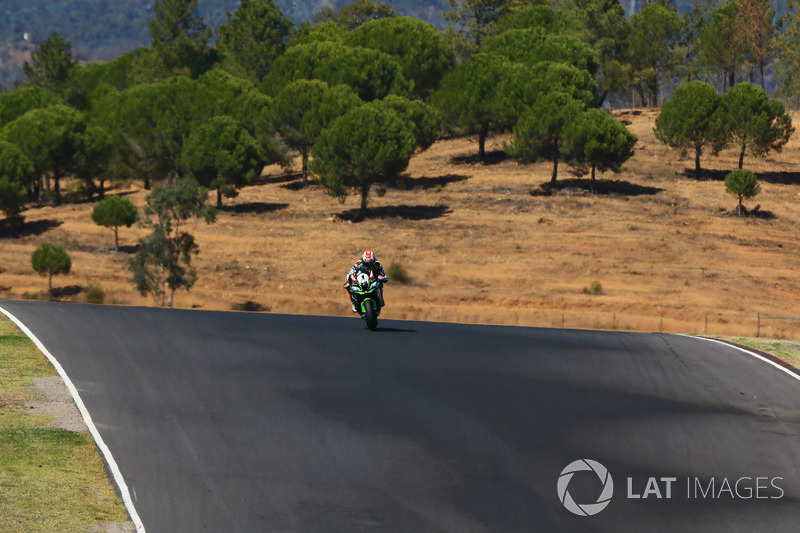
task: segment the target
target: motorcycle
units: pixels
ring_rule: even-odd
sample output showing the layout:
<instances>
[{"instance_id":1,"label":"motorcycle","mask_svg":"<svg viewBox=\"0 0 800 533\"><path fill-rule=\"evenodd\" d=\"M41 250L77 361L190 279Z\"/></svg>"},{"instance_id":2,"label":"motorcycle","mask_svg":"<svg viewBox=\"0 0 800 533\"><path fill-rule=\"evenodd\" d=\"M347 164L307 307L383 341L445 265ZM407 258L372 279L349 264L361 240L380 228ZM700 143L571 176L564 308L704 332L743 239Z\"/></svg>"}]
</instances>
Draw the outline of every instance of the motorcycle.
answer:
<instances>
[{"instance_id":1,"label":"motorcycle","mask_svg":"<svg viewBox=\"0 0 800 533\"><path fill-rule=\"evenodd\" d=\"M376 330L377 326L377 320L381 310L380 299L381 282L376 278L372 272L365 272L361 271L349 276L348 290L354 297L356 304L356 308L359 312L361 316L366 322L367 327L372 331Z\"/></svg>"}]
</instances>

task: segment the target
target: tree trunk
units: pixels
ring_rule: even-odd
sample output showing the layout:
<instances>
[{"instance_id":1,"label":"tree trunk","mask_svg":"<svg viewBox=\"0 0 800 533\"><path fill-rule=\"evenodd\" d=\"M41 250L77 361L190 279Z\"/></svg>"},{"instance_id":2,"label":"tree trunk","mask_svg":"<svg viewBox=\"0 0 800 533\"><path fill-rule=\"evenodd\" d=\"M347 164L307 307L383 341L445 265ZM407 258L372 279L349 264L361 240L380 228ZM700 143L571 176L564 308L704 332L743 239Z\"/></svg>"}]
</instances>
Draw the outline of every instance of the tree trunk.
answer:
<instances>
[{"instance_id":1,"label":"tree trunk","mask_svg":"<svg viewBox=\"0 0 800 533\"><path fill-rule=\"evenodd\" d=\"M745 154L746 148L746 136L744 140L743 138L738 164L738 168L741 169L743 168L743 162Z\"/></svg>"},{"instance_id":2,"label":"tree trunk","mask_svg":"<svg viewBox=\"0 0 800 533\"><path fill-rule=\"evenodd\" d=\"M701 170L700 161L701 150L700 148L696 148L695 161L695 178L699 180L700 178L700 174Z\"/></svg>"},{"instance_id":3,"label":"tree trunk","mask_svg":"<svg viewBox=\"0 0 800 533\"><path fill-rule=\"evenodd\" d=\"M48 284L49 288L49 292L52 293L53 291L53 287L52 283L53 275L52 273L49 273Z\"/></svg>"},{"instance_id":4,"label":"tree trunk","mask_svg":"<svg viewBox=\"0 0 800 533\"><path fill-rule=\"evenodd\" d=\"M485 142L488 134L489 126L488 122L482 125L479 135L479 160L484 161L486 156L485 147Z\"/></svg>"},{"instance_id":5,"label":"tree trunk","mask_svg":"<svg viewBox=\"0 0 800 533\"><path fill-rule=\"evenodd\" d=\"M60 186L61 171L57 169L54 173L54 181L55 201L55 205L61 205L62 202Z\"/></svg>"},{"instance_id":6,"label":"tree trunk","mask_svg":"<svg viewBox=\"0 0 800 533\"><path fill-rule=\"evenodd\" d=\"M222 201L222 196L221 187L217 187L217 208L221 210L223 206Z\"/></svg>"},{"instance_id":7,"label":"tree trunk","mask_svg":"<svg viewBox=\"0 0 800 533\"><path fill-rule=\"evenodd\" d=\"M367 199L370 186L371 184L367 183L362 184L361 196L360 217L362 220L366 218L367 214Z\"/></svg>"},{"instance_id":8,"label":"tree trunk","mask_svg":"<svg viewBox=\"0 0 800 533\"><path fill-rule=\"evenodd\" d=\"M308 168L308 164L309 158L307 150L302 150L302 168L301 173L302 181L302 185L304 188L307 186Z\"/></svg>"},{"instance_id":9,"label":"tree trunk","mask_svg":"<svg viewBox=\"0 0 800 533\"><path fill-rule=\"evenodd\" d=\"M603 105L609 93L609 90L604 90L598 99L597 103L597 107L602 108Z\"/></svg>"},{"instance_id":10,"label":"tree trunk","mask_svg":"<svg viewBox=\"0 0 800 533\"><path fill-rule=\"evenodd\" d=\"M118 232L118 226L114 226L115 238L115 252L117 252L119 251Z\"/></svg>"},{"instance_id":11,"label":"tree trunk","mask_svg":"<svg viewBox=\"0 0 800 533\"><path fill-rule=\"evenodd\" d=\"M741 194L738 195L739 201L737 208L737 212L738 216L741 216L742 214L742 207L743 207L742 203L743 195Z\"/></svg>"},{"instance_id":12,"label":"tree trunk","mask_svg":"<svg viewBox=\"0 0 800 533\"><path fill-rule=\"evenodd\" d=\"M591 185L590 190L593 195L596 191L596 185L595 187L596 181L596 165L592 164L591 175Z\"/></svg>"},{"instance_id":13,"label":"tree trunk","mask_svg":"<svg viewBox=\"0 0 800 533\"><path fill-rule=\"evenodd\" d=\"M551 179L551 184L555 184L557 179L558 167L559 160L557 156L554 158L553 169Z\"/></svg>"}]
</instances>

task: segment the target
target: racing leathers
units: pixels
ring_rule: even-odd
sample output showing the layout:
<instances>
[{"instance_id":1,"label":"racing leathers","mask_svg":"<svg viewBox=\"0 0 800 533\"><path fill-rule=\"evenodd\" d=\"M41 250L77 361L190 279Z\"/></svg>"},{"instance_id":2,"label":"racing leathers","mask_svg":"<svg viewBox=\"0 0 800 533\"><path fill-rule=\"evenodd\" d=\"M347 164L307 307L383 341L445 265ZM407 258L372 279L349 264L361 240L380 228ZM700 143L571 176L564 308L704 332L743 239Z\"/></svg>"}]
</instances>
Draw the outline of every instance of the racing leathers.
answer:
<instances>
[{"instance_id":1,"label":"racing leathers","mask_svg":"<svg viewBox=\"0 0 800 533\"><path fill-rule=\"evenodd\" d=\"M382 266L379 261L375 260L371 265L365 264L362 260L358 260L353 266L345 277L344 288L347 292L350 299L353 312L358 312L354 296L348 289L350 281L350 277L357 274L359 272L369 273L371 271L376 279L380 282L379 295L381 308L386 304L383 297L383 285L389 281Z\"/></svg>"}]
</instances>

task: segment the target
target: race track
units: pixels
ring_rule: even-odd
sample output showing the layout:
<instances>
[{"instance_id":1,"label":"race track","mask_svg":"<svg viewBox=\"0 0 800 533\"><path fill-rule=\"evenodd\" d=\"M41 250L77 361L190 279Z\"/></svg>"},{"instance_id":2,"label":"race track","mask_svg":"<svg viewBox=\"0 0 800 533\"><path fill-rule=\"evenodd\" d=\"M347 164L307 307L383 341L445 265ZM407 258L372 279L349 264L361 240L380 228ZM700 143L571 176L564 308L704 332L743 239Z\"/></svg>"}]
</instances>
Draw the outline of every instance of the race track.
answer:
<instances>
[{"instance_id":1,"label":"race track","mask_svg":"<svg viewBox=\"0 0 800 533\"><path fill-rule=\"evenodd\" d=\"M362 532L743 531L796 532L800 523L800 379L746 352L717 343L676 335L480 326L381 320L378 332L368 332L360 319L1 301L0 306L19 319L63 366L121 472L135 509L148 533L245 532ZM611 475L603 480L594 471L561 472L581 458L598 462ZM596 512L593 516L577 516L567 508Z\"/></svg>"}]
</instances>

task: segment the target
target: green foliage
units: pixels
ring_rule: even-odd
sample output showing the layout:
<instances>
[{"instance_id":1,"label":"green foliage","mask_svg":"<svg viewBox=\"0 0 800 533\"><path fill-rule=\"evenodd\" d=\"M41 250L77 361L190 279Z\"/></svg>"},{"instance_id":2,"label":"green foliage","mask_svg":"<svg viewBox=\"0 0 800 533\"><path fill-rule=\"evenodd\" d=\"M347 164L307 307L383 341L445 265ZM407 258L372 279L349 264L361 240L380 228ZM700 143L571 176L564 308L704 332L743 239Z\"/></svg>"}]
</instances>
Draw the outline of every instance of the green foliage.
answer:
<instances>
[{"instance_id":1,"label":"green foliage","mask_svg":"<svg viewBox=\"0 0 800 533\"><path fill-rule=\"evenodd\" d=\"M273 0L242 0L241 6L232 14L228 13L226 23L217 28L220 38L217 42L217 47L223 52L231 56L243 73L257 81L263 79L269 72L272 62L285 50L295 26L290 17L286 17Z\"/></svg>"},{"instance_id":2,"label":"green foliage","mask_svg":"<svg viewBox=\"0 0 800 533\"><path fill-rule=\"evenodd\" d=\"M342 27L348 30L353 30L371 21L394 17L396 13L395 9L387 3L370 0L354 0L354 1L344 5L339 8L338 12L329 7L324 8L313 16L314 23L333 22Z\"/></svg>"},{"instance_id":3,"label":"green foliage","mask_svg":"<svg viewBox=\"0 0 800 533\"><path fill-rule=\"evenodd\" d=\"M274 62L271 74L262 84L262 90L273 95L289 83L301 79L316 79L324 81L330 86L342 84L350 86L364 102L382 98L389 94L409 95L413 85L403 77L400 64L389 55L376 50L358 47L352 48L336 42L325 41L292 46Z\"/></svg>"},{"instance_id":4,"label":"green foliage","mask_svg":"<svg viewBox=\"0 0 800 533\"><path fill-rule=\"evenodd\" d=\"M275 132L270 119L270 109L273 101L245 80L239 79L219 70L213 70L198 78L200 93L196 113L198 120L207 120L216 116L226 115L232 117L255 139L261 160L265 164L279 163L286 164L287 157L275 141Z\"/></svg>"},{"instance_id":5,"label":"green foliage","mask_svg":"<svg viewBox=\"0 0 800 533\"><path fill-rule=\"evenodd\" d=\"M681 151L682 157L691 148L695 153L695 175L699 178L700 170L700 159L704 146L719 146L721 138L724 138L725 130L719 110L721 102L720 96L709 84L699 81L693 81L678 88L670 100L665 103L656 119L654 132L657 139L668 146Z\"/></svg>"},{"instance_id":6,"label":"green foliage","mask_svg":"<svg viewBox=\"0 0 800 533\"><path fill-rule=\"evenodd\" d=\"M182 224L193 217L204 219L208 224L216 221L216 210L206 205L208 192L198 186L197 182L190 178L182 178L174 185L157 187L147 196L143 222L145 226L152 228L152 233L147 237L139 240L139 247L136 255L130 260L129 269L133 274L132 282L143 297L151 293L159 306L172 307L175 291L181 288L188 290L196 283L197 275L191 264L191 258L200 252L192 235L182 230Z\"/></svg>"},{"instance_id":7,"label":"green foliage","mask_svg":"<svg viewBox=\"0 0 800 533\"><path fill-rule=\"evenodd\" d=\"M204 123L192 132L184 145L181 160L187 174L195 178L203 186L217 190L217 207L222 208L222 195L224 191L231 191L248 183L259 173L262 167L256 142L250 135L236 120L229 116L217 116Z\"/></svg>"},{"instance_id":8,"label":"green foliage","mask_svg":"<svg viewBox=\"0 0 800 533\"><path fill-rule=\"evenodd\" d=\"M375 101L369 104L395 112L398 116L409 123L417 146L423 150L430 147L443 127L441 116L437 109L419 100L409 100L400 96L390 95L383 99Z\"/></svg>"},{"instance_id":9,"label":"green foliage","mask_svg":"<svg viewBox=\"0 0 800 533\"><path fill-rule=\"evenodd\" d=\"M7 176L0 174L0 208L5 214L6 218L16 223L21 221L19 214L22 210L25 200L25 190L21 184L12 180Z\"/></svg>"},{"instance_id":10,"label":"green foliage","mask_svg":"<svg viewBox=\"0 0 800 533\"><path fill-rule=\"evenodd\" d=\"M94 208L91 217L94 222L99 225L104 227L113 228L115 236L115 251L119 251L118 228L121 226L131 227L139 218L138 211L134 204L127 198L119 196L111 196L99 202Z\"/></svg>"},{"instance_id":11,"label":"green foliage","mask_svg":"<svg viewBox=\"0 0 800 533\"><path fill-rule=\"evenodd\" d=\"M557 181L558 163L563 157L562 151L565 140L567 127L578 118L585 108L584 103L573 98L567 94L559 92L552 92L544 95L535 102L528 111L522 115L514 128L514 143L506 150L521 164L534 162L544 159L553 162L553 170L551 178L551 184Z\"/></svg>"},{"instance_id":12,"label":"green foliage","mask_svg":"<svg viewBox=\"0 0 800 533\"><path fill-rule=\"evenodd\" d=\"M512 30L539 28L543 29L548 34L562 34L577 35L582 28L578 20L569 12L562 10L558 10L546 5L529 6L519 11L514 11L502 17L497 24L497 33L500 34Z\"/></svg>"},{"instance_id":13,"label":"green foliage","mask_svg":"<svg viewBox=\"0 0 800 533\"><path fill-rule=\"evenodd\" d=\"M547 36L547 32L543 28L535 27L534 28L514 29L486 38L480 48L480 52L498 54L514 62L527 63L534 64L540 60L537 55L537 51Z\"/></svg>"},{"instance_id":14,"label":"green foliage","mask_svg":"<svg viewBox=\"0 0 800 533\"><path fill-rule=\"evenodd\" d=\"M623 163L633 156L633 148L637 140L637 136L629 132L625 125L615 119L606 111L596 108L591 108L576 116L574 120L565 127L564 134L564 144L562 151L568 163L582 171L587 167L591 169L592 188L594 192L595 172L598 168L602 173L608 170L619 172Z\"/></svg>"},{"instance_id":15,"label":"green foliage","mask_svg":"<svg viewBox=\"0 0 800 533\"><path fill-rule=\"evenodd\" d=\"M35 86L27 86L17 88L10 92L0 94L0 128L31 110L50 106L59 103L58 97L43 87Z\"/></svg>"},{"instance_id":16,"label":"green foliage","mask_svg":"<svg viewBox=\"0 0 800 533\"><path fill-rule=\"evenodd\" d=\"M460 32L479 48L486 37L492 34L499 19L508 12L513 3L502 0L447 0L451 9L443 14L450 27Z\"/></svg>"},{"instance_id":17,"label":"green foliage","mask_svg":"<svg viewBox=\"0 0 800 533\"><path fill-rule=\"evenodd\" d=\"M596 98L597 85L589 72L566 64L543 61L531 66L521 63L513 64L498 83L497 105L503 123L512 127L522 115L532 107L538 99L551 92L559 92L570 95L574 99L583 102L586 107L592 106Z\"/></svg>"},{"instance_id":18,"label":"green foliage","mask_svg":"<svg viewBox=\"0 0 800 533\"><path fill-rule=\"evenodd\" d=\"M63 95L66 83L77 62L72 55L72 45L63 38L57 31L50 36L33 52L31 63L25 62L23 69L29 84L42 87L54 93Z\"/></svg>"},{"instance_id":19,"label":"green foliage","mask_svg":"<svg viewBox=\"0 0 800 533\"><path fill-rule=\"evenodd\" d=\"M309 28L305 26L298 28L292 37L289 46L295 46L303 44L311 44L317 42L324 42L329 41L344 44L348 37L349 33L347 29L333 21L320 22Z\"/></svg>"},{"instance_id":20,"label":"green foliage","mask_svg":"<svg viewBox=\"0 0 800 533\"><path fill-rule=\"evenodd\" d=\"M742 203L744 199L748 199L753 197L760 193L761 189L756 176L752 171L745 169L736 169L726 175L725 181L726 191L732 195L737 196L738 200L737 213L741 217L743 207Z\"/></svg>"},{"instance_id":21,"label":"green foliage","mask_svg":"<svg viewBox=\"0 0 800 533\"><path fill-rule=\"evenodd\" d=\"M211 31L206 26L202 18L197 12L198 0L156 0L153 6L154 17L148 21L152 48L164 63L168 69L179 74L197 76L208 69L210 59L208 46L211 36Z\"/></svg>"},{"instance_id":22,"label":"green foliage","mask_svg":"<svg viewBox=\"0 0 800 533\"><path fill-rule=\"evenodd\" d=\"M320 182L331 194L343 202L352 187L361 193L361 215L366 217L367 199L370 186L374 183L394 177L406 168L414 150L415 142L409 123L392 111L375 106L362 106L352 110L337 120L320 135L312 151L311 170L320 176Z\"/></svg>"},{"instance_id":23,"label":"green foliage","mask_svg":"<svg viewBox=\"0 0 800 533\"><path fill-rule=\"evenodd\" d=\"M61 203L60 180L75 162L75 155L79 150L80 138L86 127L85 117L79 111L61 104L32 110L3 127L2 136L16 144L30 161L40 176L46 173L52 174L54 181L56 205Z\"/></svg>"},{"instance_id":24,"label":"green foliage","mask_svg":"<svg viewBox=\"0 0 800 533\"><path fill-rule=\"evenodd\" d=\"M116 124L124 139L135 154L137 171L145 176L145 187L149 188L150 178L161 179L171 174L179 174L180 169L178 164L184 140L191 130L192 120L197 114L196 107L201 100L197 83L184 77L173 77L158 83L137 85L112 97L107 103L111 116L108 122Z\"/></svg>"},{"instance_id":25,"label":"green foliage","mask_svg":"<svg viewBox=\"0 0 800 533\"><path fill-rule=\"evenodd\" d=\"M776 38L775 42L777 53L776 79L781 97L791 101L796 106L800 101L800 46L796 45L800 42L800 0L786 0L786 13L781 17L780 24L782 31Z\"/></svg>"},{"instance_id":26,"label":"green foliage","mask_svg":"<svg viewBox=\"0 0 800 533\"><path fill-rule=\"evenodd\" d=\"M93 304L103 304L105 299L105 294L103 289L99 284L89 283L83 289L83 299L84 303Z\"/></svg>"},{"instance_id":27,"label":"green foliage","mask_svg":"<svg viewBox=\"0 0 800 533\"><path fill-rule=\"evenodd\" d=\"M732 141L740 150L739 169L743 167L745 151L749 149L751 154L757 157L764 157L771 151L780 152L794 131L791 118L780 101L769 98L763 88L747 83L738 83L729 89L721 98L721 110L724 115L724 125L727 135L720 142Z\"/></svg>"},{"instance_id":28,"label":"green foliage","mask_svg":"<svg viewBox=\"0 0 800 533\"><path fill-rule=\"evenodd\" d=\"M34 166L17 145L4 140L0 137L0 178L5 178L9 181L8 186L16 190L16 186L23 187L30 187L36 177ZM21 207L21 204L16 206L16 202L11 201L3 204L10 208L14 215L20 211L15 211L14 206ZM9 210L3 209L10 216ZM9 199L13 199L16 195L12 195Z\"/></svg>"},{"instance_id":29,"label":"green foliage","mask_svg":"<svg viewBox=\"0 0 800 533\"><path fill-rule=\"evenodd\" d=\"M44 243L32 254L31 263L34 270L41 276L49 276L48 281L49 288L52 293L52 279L54 275L66 274L70 272L71 268L71 258L63 246L56 244L48 243Z\"/></svg>"},{"instance_id":30,"label":"green foliage","mask_svg":"<svg viewBox=\"0 0 800 533\"><path fill-rule=\"evenodd\" d=\"M321 132L336 119L362 103L358 96L347 86L341 85L330 88L325 82L318 80L298 80L288 84L278 93L273 101L271 111L271 120L283 140L291 149L300 152L302 159L302 172L303 186L307 184L308 162L309 154Z\"/></svg>"},{"instance_id":31,"label":"green foliage","mask_svg":"<svg viewBox=\"0 0 800 533\"><path fill-rule=\"evenodd\" d=\"M660 3L652 3L630 18L629 55L632 68L632 81L635 88L640 95L644 105L657 106L663 85L676 76L688 52L683 44L684 26L683 21L676 11Z\"/></svg>"},{"instance_id":32,"label":"green foliage","mask_svg":"<svg viewBox=\"0 0 800 533\"><path fill-rule=\"evenodd\" d=\"M440 88L432 97L433 105L438 108L446 121L457 124L468 134L479 133L479 154L482 160L485 156L485 139L492 128L503 128L503 92L496 89L510 70L512 63L506 58L498 54L479 53L472 56L464 63L458 66L444 79Z\"/></svg>"},{"instance_id":33,"label":"green foliage","mask_svg":"<svg viewBox=\"0 0 800 533\"><path fill-rule=\"evenodd\" d=\"M481 47L481 52L496 53L504 56L512 61L525 63L531 66L543 61L567 64L588 72L593 76L598 69L597 61L591 48L576 37L565 35L549 35L541 28L513 30L488 38Z\"/></svg>"},{"instance_id":34,"label":"green foliage","mask_svg":"<svg viewBox=\"0 0 800 533\"><path fill-rule=\"evenodd\" d=\"M409 17L398 17L377 19L360 26L351 32L347 41L349 45L373 49L388 54L398 61L402 69L403 77L414 84L413 96L425 99L440 85L442 78L454 67L454 52L441 33L431 25Z\"/></svg>"}]
</instances>

